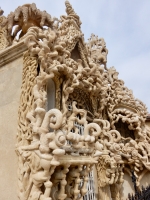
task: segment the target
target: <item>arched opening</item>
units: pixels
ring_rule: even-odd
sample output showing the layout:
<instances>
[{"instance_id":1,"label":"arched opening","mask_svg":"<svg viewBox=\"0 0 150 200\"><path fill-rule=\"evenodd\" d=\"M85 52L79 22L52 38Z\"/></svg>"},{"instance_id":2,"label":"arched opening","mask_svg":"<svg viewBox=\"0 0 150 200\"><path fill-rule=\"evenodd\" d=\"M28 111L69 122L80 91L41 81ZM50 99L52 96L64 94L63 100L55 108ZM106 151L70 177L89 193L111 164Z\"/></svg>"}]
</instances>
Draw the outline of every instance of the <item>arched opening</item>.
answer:
<instances>
[{"instance_id":1,"label":"arched opening","mask_svg":"<svg viewBox=\"0 0 150 200\"><path fill-rule=\"evenodd\" d=\"M88 93L83 90L79 88L75 88L73 93L70 94L67 102L68 108L68 116L71 116L73 108L73 102L77 102L76 107L78 109L85 110L87 111L87 115L86 118L88 122L92 122L93 120L93 111L92 102ZM87 188L87 193L83 196L83 200L96 200L97 198L98 193L97 182L97 174L96 169L94 164L92 171L89 173L88 177ZM78 134L83 136L84 134L84 125L79 123L76 120L74 123L74 127L71 131L71 132L75 132L75 129L79 131L77 131ZM84 179L81 179L81 183L79 184L79 188L82 188ZM81 120L82 116L79 112L76 117ZM70 145L72 145L71 141L67 143ZM81 196L77 197L80 198L80 197Z\"/></svg>"},{"instance_id":2,"label":"arched opening","mask_svg":"<svg viewBox=\"0 0 150 200\"><path fill-rule=\"evenodd\" d=\"M79 52L77 44L76 44L75 48L72 50L71 54L71 58L76 61L79 59L81 59L80 52Z\"/></svg>"},{"instance_id":3,"label":"arched opening","mask_svg":"<svg viewBox=\"0 0 150 200\"><path fill-rule=\"evenodd\" d=\"M125 138L132 137L130 138L135 139L134 132L134 131L129 129L128 126L128 124L127 123L123 123L121 119L118 119L120 120L116 123L115 124L116 130L120 132L121 136Z\"/></svg>"}]
</instances>

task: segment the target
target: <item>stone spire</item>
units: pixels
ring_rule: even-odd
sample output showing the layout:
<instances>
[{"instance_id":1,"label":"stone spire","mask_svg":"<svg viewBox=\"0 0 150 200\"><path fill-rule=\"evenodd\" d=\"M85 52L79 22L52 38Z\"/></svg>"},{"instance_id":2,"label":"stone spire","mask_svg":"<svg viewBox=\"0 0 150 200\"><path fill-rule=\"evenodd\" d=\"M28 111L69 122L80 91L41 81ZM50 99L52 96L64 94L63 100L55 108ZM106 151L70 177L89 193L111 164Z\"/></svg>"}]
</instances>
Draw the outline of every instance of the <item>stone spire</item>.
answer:
<instances>
[{"instance_id":1,"label":"stone spire","mask_svg":"<svg viewBox=\"0 0 150 200\"><path fill-rule=\"evenodd\" d=\"M80 20L80 17L77 15L72 7L72 6L68 0L65 1L66 9L66 13L69 15L67 16L75 20L78 26L80 27L81 23L82 24Z\"/></svg>"}]
</instances>

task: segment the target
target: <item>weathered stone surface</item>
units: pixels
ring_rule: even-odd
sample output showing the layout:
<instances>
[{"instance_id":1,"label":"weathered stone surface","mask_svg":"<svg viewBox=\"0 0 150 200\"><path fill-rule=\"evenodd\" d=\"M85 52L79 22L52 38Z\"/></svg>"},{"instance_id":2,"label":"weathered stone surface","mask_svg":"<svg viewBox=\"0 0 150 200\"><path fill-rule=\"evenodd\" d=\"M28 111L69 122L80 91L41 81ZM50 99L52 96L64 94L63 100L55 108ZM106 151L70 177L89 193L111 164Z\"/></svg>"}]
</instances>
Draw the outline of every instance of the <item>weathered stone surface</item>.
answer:
<instances>
[{"instance_id":1,"label":"weathered stone surface","mask_svg":"<svg viewBox=\"0 0 150 200\"><path fill-rule=\"evenodd\" d=\"M146 106L139 100L135 98L132 91L125 87L124 82L118 78L118 73L114 67L108 69L106 64L108 51L104 39L96 37L93 33L86 44L80 27L81 23L79 16L75 12L70 3L65 1L67 15L60 16L60 19L53 18L44 11L37 9L35 4L27 4L17 8L15 12L11 12L1 23L1 29L5 26L5 30L2 35L3 41L2 46L0 66L2 66L0 70L0 108L1 114L0 123L1 131L0 135L1 143L1 172L2 181L3 199L16 198L15 188L17 184L16 170L18 178L18 198L21 200L58 200L82 199L91 194L91 200L95 198L103 200L126 200L128 193L134 192L131 176L133 171L134 173L136 186L140 189L142 184L146 186L149 182L150 144L150 127L146 121L147 113ZM17 29L10 35L15 24L17 24ZM21 31L18 40L15 36ZM15 149L18 156L18 165L16 157Z\"/></svg>"},{"instance_id":2,"label":"weathered stone surface","mask_svg":"<svg viewBox=\"0 0 150 200\"><path fill-rule=\"evenodd\" d=\"M17 192L16 194L17 186L17 177L18 159L15 151L16 137L18 122L18 111L20 99L21 86L22 80L22 57L12 61L12 62L7 64L0 68L0 193L1 199L9 199L16 200L17 198Z\"/></svg>"}]
</instances>

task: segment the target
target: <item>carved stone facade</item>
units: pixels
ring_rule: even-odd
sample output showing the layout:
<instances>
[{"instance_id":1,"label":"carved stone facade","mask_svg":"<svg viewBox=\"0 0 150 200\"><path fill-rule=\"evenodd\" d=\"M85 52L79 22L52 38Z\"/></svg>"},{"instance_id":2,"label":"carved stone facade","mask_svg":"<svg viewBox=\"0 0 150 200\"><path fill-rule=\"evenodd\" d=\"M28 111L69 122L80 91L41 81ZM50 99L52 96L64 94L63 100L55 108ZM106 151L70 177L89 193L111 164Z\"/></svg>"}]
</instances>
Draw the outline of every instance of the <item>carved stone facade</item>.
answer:
<instances>
[{"instance_id":1,"label":"carved stone facade","mask_svg":"<svg viewBox=\"0 0 150 200\"><path fill-rule=\"evenodd\" d=\"M70 3L65 1L67 15L60 16L60 19L52 18L48 13L38 10L35 4L28 4L18 7L15 11L10 13L7 18L1 15L4 13L1 10L0 23L0 50L4 50L22 42L27 46L27 50L23 54L23 62L22 81L19 110L18 113L18 127L16 149L18 160L18 198L21 200L63 200L80 199L122 200L127 198L123 192L125 187L124 182L126 173L130 176L133 171L136 177L136 185L140 188L140 183L145 174L150 171L150 126L145 122L148 114L146 107L142 102L134 97L132 91L125 87L123 81L118 78L118 73L113 66L108 69L106 65L108 52L105 42L103 38L99 38L93 34L86 44L80 28L81 23L79 17L73 9ZM51 80L53 84L53 94L55 101L55 106L48 110L51 99L48 88ZM12 28L17 25L15 30ZM91 194L88 190L92 190Z\"/></svg>"}]
</instances>

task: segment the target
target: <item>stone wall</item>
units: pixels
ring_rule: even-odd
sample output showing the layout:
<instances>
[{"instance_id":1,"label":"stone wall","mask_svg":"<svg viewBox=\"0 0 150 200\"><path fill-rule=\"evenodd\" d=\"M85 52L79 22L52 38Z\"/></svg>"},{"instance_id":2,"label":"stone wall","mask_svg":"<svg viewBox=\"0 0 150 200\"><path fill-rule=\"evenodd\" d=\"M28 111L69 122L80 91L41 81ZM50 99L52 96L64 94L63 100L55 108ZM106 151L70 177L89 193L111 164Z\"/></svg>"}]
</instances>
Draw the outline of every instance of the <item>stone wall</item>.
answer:
<instances>
[{"instance_id":1,"label":"stone wall","mask_svg":"<svg viewBox=\"0 0 150 200\"><path fill-rule=\"evenodd\" d=\"M0 51L0 156L1 160L0 165L0 190L1 194L0 199L6 199L17 200L17 181L18 183L18 199L35 200L81 199L85 199L118 200L125 200L129 193L134 193L133 185L131 177L132 173L136 178L137 187L145 186L149 184L150 143L150 130L149 125L145 123L147 115L147 109L145 104L139 100L135 98L131 90L124 86L124 81L118 78L118 73L114 67L107 69L107 56L108 52L104 39L92 34L87 43L84 40L83 34L80 28L81 23L80 18L73 9L70 3L66 0L65 2L67 15L60 16L60 20L53 18L48 13L38 10L35 4L26 4L18 8L7 17L0 16L0 41L2 44L0 48L5 50ZM94 194L93 186L94 182L97 187ZM15 25L19 26L13 31ZM15 149L18 155L18 163ZM96 168L92 171L94 164ZM46 25L49 29L44 29ZM19 35L20 28L22 32ZM0 15L3 13L1 9ZM15 36L18 35L19 39Z\"/></svg>"},{"instance_id":2,"label":"stone wall","mask_svg":"<svg viewBox=\"0 0 150 200\"><path fill-rule=\"evenodd\" d=\"M0 128L0 181L0 199L4 199L3 200L7 199L16 200L17 198L17 171L18 165L17 156L15 152L15 148L17 129L17 125L18 111L20 95L22 79L22 68L23 64L22 57L20 57L13 61L13 57L10 62L5 65L0 67ZM2 59L2 54L4 54L4 52L0 52L0 56ZM7 53L6 56L7 58Z\"/></svg>"}]
</instances>

